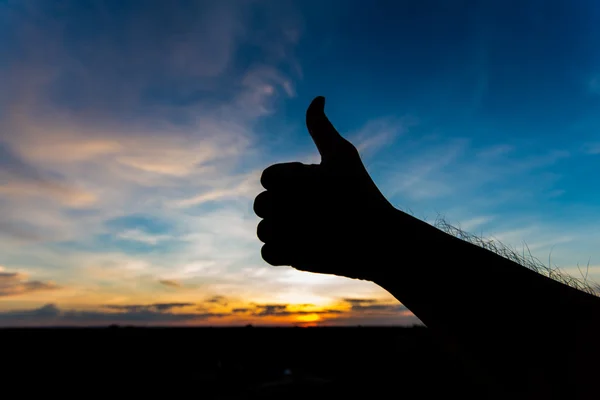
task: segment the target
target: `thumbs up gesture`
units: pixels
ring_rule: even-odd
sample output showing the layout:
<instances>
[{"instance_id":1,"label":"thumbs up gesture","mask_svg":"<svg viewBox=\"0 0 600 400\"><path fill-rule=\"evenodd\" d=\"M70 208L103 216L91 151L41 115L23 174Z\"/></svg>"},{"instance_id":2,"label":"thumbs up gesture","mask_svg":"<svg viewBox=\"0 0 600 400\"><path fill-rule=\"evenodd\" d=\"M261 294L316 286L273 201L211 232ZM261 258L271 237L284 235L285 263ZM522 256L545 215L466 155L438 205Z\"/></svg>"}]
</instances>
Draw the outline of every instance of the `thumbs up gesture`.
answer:
<instances>
[{"instance_id":1,"label":"thumbs up gesture","mask_svg":"<svg viewBox=\"0 0 600 400\"><path fill-rule=\"evenodd\" d=\"M325 98L317 97L311 102L306 114L307 128L321 156L321 164L308 165L297 162L270 165L262 174L261 183L266 190L257 196L254 203L254 211L263 220L258 224L257 237L264 243L261 253L264 260L273 266L288 265L300 270L337 275L353 278L371 280L378 268L385 262L381 255L389 250L391 234L398 240L399 218L421 222L394 208L380 192L366 170L355 146L339 134L324 113Z\"/></svg>"}]
</instances>

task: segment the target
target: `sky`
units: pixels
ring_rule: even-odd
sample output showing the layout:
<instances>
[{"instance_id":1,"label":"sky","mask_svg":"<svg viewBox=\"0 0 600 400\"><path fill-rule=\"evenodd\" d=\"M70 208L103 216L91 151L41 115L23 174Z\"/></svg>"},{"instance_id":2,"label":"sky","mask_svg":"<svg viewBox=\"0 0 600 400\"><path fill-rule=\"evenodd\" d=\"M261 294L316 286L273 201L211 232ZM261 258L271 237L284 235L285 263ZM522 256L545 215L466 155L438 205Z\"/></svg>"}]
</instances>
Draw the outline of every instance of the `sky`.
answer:
<instances>
[{"instance_id":1,"label":"sky","mask_svg":"<svg viewBox=\"0 0 600 400\"><path fill-rule=\"evenodd\" d=\"M0 326L160 325L211 326L236 325L412 325L420 321L386 291L370 282L297 271L290 267L272 267L261 259L252 202L262 190L259 181L262 170L273 163L296 161L318 164L320 157L304 125L304 111L314 96L325 95L327 115L340 132L359 148L363 161L382 192L395 206L431 223L439 216L462 229L520 250L528 247L532 255L570 275L600 281L600 186L596 185L600 146L600 5L596 0L558 1L360 1L354 0L60 1L1 0L0 6ZM401 268L429 268L425 254L420 264Z\"/></svg>"}]
</instances>

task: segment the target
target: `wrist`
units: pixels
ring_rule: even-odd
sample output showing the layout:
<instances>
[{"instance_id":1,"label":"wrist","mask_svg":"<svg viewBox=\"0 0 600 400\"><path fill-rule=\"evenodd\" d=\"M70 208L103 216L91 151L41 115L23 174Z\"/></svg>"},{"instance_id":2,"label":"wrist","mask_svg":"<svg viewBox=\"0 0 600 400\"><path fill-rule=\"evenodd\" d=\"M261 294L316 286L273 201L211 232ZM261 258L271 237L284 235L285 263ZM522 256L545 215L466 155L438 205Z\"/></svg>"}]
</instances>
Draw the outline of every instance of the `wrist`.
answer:
<instances>
[{"instance_id":1,"label":"wrist","mask_svg":"<svg viewBox=\"0 0 600 400\"><path fill-rule=\"evenodd\" d=\"M384 234L375 240L373 255L373 260L368 267L369 271L369 280L385 288L391 284L404 283L413 287L425 282L429 282L432 274L438 274L441 265L453 260L452 254L456 254L462 241L419 219L394 208L383 223L384 227L379 229Z\"/></svg>"}]
</instances>

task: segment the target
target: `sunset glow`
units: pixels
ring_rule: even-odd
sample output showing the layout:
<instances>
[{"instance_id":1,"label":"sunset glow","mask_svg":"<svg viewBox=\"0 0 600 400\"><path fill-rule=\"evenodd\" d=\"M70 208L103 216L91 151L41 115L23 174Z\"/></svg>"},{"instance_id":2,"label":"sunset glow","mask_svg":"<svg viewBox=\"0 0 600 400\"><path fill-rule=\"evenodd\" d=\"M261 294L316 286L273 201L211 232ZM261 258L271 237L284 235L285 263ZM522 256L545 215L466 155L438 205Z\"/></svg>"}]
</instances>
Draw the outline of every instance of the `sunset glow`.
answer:
<instances>
[{"instance_id":1,"label":"sunset glow","mask_svg":"<svg viewBox=\"0 0 600 400\"><path fill-rule=\"evenodd\" d=\"M301 315L295 318L299 321L302 322L315 322L320 320L321 318L316 314L310 314L306 315Z\"/></svg>"},{"instance_id":2,"label":"sunset glow","mask_svg":"<svg viewBox=\"0 0 600 400\"><path fill-rule=\"evenodd\" d=\"M483 2L481 7L466 10L460 2L432 8L420 2L387 2L383 8L352 0L319 2L318 10L301 0L116 1L13 1L0 2L0 301L0 326L108 325L233 326L256 325L410 325L420 322L383 288L372 282L269 266L262 258L253 201L262 190L260 175L267 166L282 162L320 163L320 156L305 126L305 108L316 95L327 96L327 113L343 135L356 145L372 178L393 205L431 223L441 214L453 225L521 250L525 242L533 255L579 278L578 265L586 265L587 280L600 280L600 255L598 230L600 191L596 186L600 139L600 78L598 5L590 1L571 6L524 7L521 3ZM431 269L429 251L409 248L401 241L404 227L400 226L390 269ZM418 251L420 259L407 265L405 254Z\"/></svg>"}]
</instances>

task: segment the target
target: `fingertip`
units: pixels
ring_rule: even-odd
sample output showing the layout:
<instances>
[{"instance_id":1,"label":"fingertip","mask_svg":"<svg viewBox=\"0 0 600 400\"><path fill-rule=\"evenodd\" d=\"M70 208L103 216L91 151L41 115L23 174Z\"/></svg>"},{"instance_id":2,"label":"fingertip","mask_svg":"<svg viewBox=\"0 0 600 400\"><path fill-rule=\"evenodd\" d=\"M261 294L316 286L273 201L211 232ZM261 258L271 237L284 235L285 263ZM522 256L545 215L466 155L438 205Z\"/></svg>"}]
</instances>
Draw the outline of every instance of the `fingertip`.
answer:
<instances>
[{"instance_id":1,"label":"fingertip","mask_svg":"<svg viewBox=\"0 0 600 400\"><path fill-rule=\"evenodd\" d=\"M317 96L312 100L307 109L306 116L306 123L309 129L309 131L315 126L317 121L320 117L324 116L325 98L322 96Z\"/></svg>"},{"instance_id":2,"label":"fingertip","mask_svg":"<svg viewBox=\"0 0 600 400\"><path fill-rule=\"evenodd\" d=\"M279 170L281 169L280 164L273 164L264 169L261 175L260 182L263 187L268 190L273 188L280 180L279 175L280 175Z\"/></svg>"},{"instance_id":3,"label":"fingertip","mask_svg":"<svg viewBox=\"0 0 600 400\"><path fill-rule=\"evenodd\" d=\"M260 218L264 218L268 216L269 212L272 208L272 198L271 193L267 191L263 191L257 195L254 201L253 206L253 210L256 215Z\"/></svg>"},{"instance_id":4,"label":"fingertip","mask_svg":"<svg viewBox=\"0 0 600 400\"><path fill-rule=\"evenodd\" d=\"M324 111L325 103L325 97L323 96L316 96L311 102L309 106L309 110L312 111L319 111L323 112Z\"/></svg>"},{"instance_id":5,"label":"fingertip","mask_svg":"<svg viewBox=\"0 0 600 400\"><path fill-rule=\"evenodd\" d=\"M280 163L271 165L265 169L261 175L260 182L263 187L268 190L276 190L286 186L297 184L305 177L309 175L312 170L312 166L304 164L300 162L290 162L288 163Z\"/></svg>"},{"instance_id":6,"label":"fingertip","mask_svg":"<svg viewBox=\"0 0 600 400\"><path fill-rule=\"evenodd\" d=\"M264 261L273 266L285 266L290 264L286 263L277 247L272 244L264 244L261 249L261 255Z\"/></svg>"}]
</instances>

